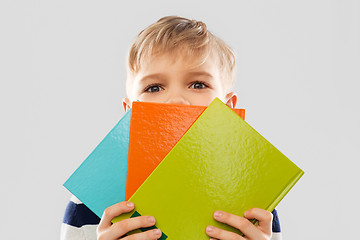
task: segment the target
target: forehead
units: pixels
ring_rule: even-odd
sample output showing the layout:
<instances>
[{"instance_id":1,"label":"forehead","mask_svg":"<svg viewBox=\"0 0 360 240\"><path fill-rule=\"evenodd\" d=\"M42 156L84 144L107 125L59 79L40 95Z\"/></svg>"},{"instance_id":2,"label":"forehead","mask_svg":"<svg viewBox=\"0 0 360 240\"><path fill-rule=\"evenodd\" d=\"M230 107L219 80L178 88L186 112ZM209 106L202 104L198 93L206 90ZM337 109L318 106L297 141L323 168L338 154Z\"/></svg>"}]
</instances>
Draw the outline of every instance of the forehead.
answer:
<instances>
[{"instance_id":1,"label":"forehead","mask_svg":"<svg viewBox=\"0 0 360 240\"><path fill-rule=\"evenodd\" d=\"M217 57L213 53L201 52L189 52L185 50L176 50L174 51L169 51L165 53L159 53L146 56L143 60L139 69L139 73L143 72L154 71L164 71L176 68L177 69L185 71L190 71L200 69L212 71L219 70L217 66L219 66Z\"/></svg>"}]
</instances>

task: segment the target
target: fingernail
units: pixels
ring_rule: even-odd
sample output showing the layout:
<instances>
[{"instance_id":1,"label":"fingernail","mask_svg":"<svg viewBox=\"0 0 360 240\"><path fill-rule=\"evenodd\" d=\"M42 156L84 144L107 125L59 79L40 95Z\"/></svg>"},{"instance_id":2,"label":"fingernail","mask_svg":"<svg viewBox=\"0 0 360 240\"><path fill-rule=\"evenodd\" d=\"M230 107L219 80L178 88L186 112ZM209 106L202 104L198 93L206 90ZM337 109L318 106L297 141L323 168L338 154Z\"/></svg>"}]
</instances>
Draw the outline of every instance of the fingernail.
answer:
<instances>
[{"instance_id":1,"label":"fingernail","mask_svg":"<svg viewBox=\"0 0 360 240\"><path fill-rule=\"evenodd\" d=\"M155 236L160 236L162 233L160 229L156 229L155 232Z\"/></svg>"},{"instance_id":2,"label":"fingernail","mask_svg":"<svg viewBox=\"0 0 360 240\"><path fill-rule=\"evenodd\" d=\"M148 222L153 224L154 222L155 224L155 218L153 216L149 216L148 218Z\"/></svg>"},{"instance_id":3,"label":"fingernail","mask_svg":"<svg viewBox=\"0 0 360 240\"><path fill-rule=\"evenodd\" d=\"M211 226L207 226L206 231L208 232L212 232L214 228Z\"/></svg>"},{"instance_id":4,"label":"fingernail","mask_svg":"<svg viewBox=\"0 0 360 240\"><path fill-rule=\"evenodd\" d=\"M214 213L214 217L219 218L222 216L222 212L218 211L217 211Z\"/></svg>"},{"instance_id":5,"label":"fingernail","mask_svg":"<svg viewBox=\"0 0 360 240\"><path fill-rule=\"evenodd\" d=\"M130 208L134 207L134 203L130 202L129 203L128 201L127 206Z\"/></svg>"}]
</instances>

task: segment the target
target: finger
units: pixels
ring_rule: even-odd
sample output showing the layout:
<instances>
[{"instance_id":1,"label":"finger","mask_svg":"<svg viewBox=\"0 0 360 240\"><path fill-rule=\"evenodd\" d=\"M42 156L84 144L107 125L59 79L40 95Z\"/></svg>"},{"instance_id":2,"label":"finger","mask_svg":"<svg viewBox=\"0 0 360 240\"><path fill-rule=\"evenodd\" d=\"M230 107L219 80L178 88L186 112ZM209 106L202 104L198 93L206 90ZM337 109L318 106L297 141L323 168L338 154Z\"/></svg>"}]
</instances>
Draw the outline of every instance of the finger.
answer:
<instances>
[{"instance_id":1,"label":"finger","mask_svg":"<svg viewBox=\"0 0 360 240\"><path fill-rule=\"evenodd\" d=\"M152 229L154 230L150 230L140 233L133 234L124 238L121 239L125 240L142 240L155 239L159 239L161 237L162 233L160 229Z\"/></svg>"},{"instance_id":2,"label":"finger","mask_svg":"<svg viewBox=\"0 0 360 240\"><path fill-rule=\"evenodd\" d=\"M215 211L213 217L214 215L214 219L218 221L226 224L238 229L246 236L253 239L261 239L261 238L264 234L255 226L247 219L236 215L221 211Z\"/></svg>"},{"instance_id":3,"label":"finger","mask_svg":"<svg viewBox=\"0 0 360 240\"><path fill-rule=\"evenodd\" d=\"M138 217L130 218L122 220L113 224L106 232L106 236L110 239L116 239L133 230L141 228L148 227L155 225L155 218L152 216L140 216Z\"/></svg>"},{"instance_id":4,"label":"finger","mask_svg":"<svg viewBox=\"0 0 360 240\"><path fill-rule=\"evenodd\" d=\"M263 209L257 208L252 208L244 213L244 216L248 219L255 219L259 221L258 229L259 227L263 233L264 232L266 234L271 234L272 230L272 223L273 217L272 213Z\"/></svg>"},{"instance_id":5,"label":"finger","mask_svg":"<svg viewBox=\"0 0 360 240\"><path fill-rule=\"evenodd\" d=\"M206 230L206 234L214 239L225 239L240 240L244 240L246 239L237 234L233 232L226 231L222 229L214 227L215 226L207 226Z\"/></svg>"},{"instance_id":6,"label":"finger","mask_svg":"<svg viewBox=\"0 0 360 240\"><path fill-rule=\"evenodd\" d=\"M99 224L98 230L100 231L109 227L112 225L111 220L116 217L124 213L129 212L134 209L134 205L133 203L124 201L113 205L105 209L105 210L102 216L101 220Z\"/></svg>"}]
</instances>

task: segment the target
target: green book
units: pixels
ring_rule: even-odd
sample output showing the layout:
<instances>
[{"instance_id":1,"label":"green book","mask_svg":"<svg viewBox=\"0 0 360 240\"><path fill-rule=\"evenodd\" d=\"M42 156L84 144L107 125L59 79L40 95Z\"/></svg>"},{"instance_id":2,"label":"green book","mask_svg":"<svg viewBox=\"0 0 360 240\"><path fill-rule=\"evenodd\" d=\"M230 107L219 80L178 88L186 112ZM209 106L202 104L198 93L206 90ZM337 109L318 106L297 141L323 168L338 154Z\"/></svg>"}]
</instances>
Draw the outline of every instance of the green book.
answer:
<instances>
[{"instance_id":1,"label":"green book","mask_svg":"<svg viewBox=\"0 0 360 240\"><path fill-rule=\"evenodd\" d=\"M156 225L168 239L209 239L205 232L206 226L211 225L241 234L239 230L214 220L212 216L214 211L219 210L242 216L246 210L256 207L272 211L275 207L301 177L305 173L285 156L248 124L217 98L205 110L168 154L129 200L135 203L134 211L115 218L113 222L128 218L136 214L145 215L153 215L156 219Z\"/></svg>"}]
</instances>

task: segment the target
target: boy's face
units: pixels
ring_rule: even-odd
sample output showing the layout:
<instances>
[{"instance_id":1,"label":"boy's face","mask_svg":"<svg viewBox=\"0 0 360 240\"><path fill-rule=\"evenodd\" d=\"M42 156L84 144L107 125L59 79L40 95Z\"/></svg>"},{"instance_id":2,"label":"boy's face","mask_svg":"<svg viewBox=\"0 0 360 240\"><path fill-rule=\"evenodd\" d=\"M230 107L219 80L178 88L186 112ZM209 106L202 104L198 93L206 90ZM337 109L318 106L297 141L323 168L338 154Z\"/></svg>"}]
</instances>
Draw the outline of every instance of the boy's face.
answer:
<instances>
[{"instance_id":1,"label":"boy's face","mask_svg":"<svg viewBox=\"0 0 360 240\"><path fill-rule=\"evenodd\" d=\"M129 98L124 98L123 101L124 110L127 111L131 106L131 102L136 101L166 103L208 106L216 96L230 107L235 107L237 100L237 95L233 92L225 94L224 86L224 82L221 78L220 72L217 63L216 58L210 56L205 62L198 66L192 67L194 63L180 56L175 60L167 54L163 54L151 58L148 64L144 65L134 77Z\"/></svg>"}]
</instances>

